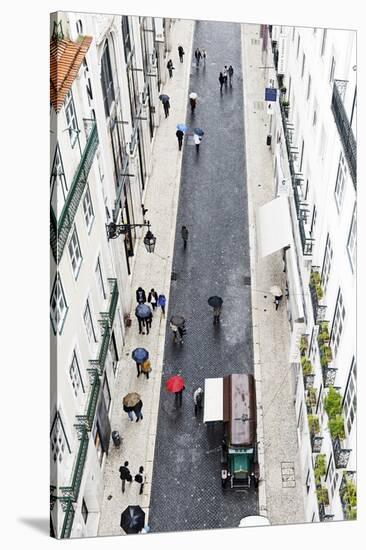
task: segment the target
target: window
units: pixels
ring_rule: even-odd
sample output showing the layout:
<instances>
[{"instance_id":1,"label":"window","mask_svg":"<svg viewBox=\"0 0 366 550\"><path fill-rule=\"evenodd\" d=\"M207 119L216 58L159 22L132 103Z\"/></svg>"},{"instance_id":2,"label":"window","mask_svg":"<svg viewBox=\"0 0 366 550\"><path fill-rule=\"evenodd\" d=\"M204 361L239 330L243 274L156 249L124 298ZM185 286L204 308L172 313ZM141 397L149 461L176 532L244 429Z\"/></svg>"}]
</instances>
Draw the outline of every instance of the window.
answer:
<instances>
[{"instance_id":1,"label":"window","mask_svg":"<svg viewBox=\"0 0 366 550\"><path fill-rule=\"evenodd\" d=\"M71 90L71 88L66 95L65 104L65 111L67 123L67 128L68 128L71 145L73 148L77 139L79 130L78 127L75 109L74 102Z\"/></svg>"},{"instance_id":2,"label":"window","mask_svg":"<svg viewBox=\"0 0 366 550\"><path fill-rule=\"evenodd\" d=\"M321 281L324 294L326 293L328 283L333 255L333 251L330 238L328 233L327 237L324 256L322 271Z\"/></svg>"},{"instance_id":3,"label":"window","mask_svg":"<svg viewBox=\"0 0 366 550\"><path fill-rule=\"evenodd\" d=\"M83 33L83 28L82 21L79 19L76 23L76 29L78 33L78 34L82 35Z\"/></svg>"},{"instance_id":4,"label":"window","mask_svg":"<svg viewBox=\"0 0 366 550\"><path fill-rule=\"evenodd\" d=\"M347 167L343 153L341 151L340 157L337 176L334 194L338 212L339 214L341 209L343 202L347 172L348 172Z\"/></svg>"},{"instance_id":5,"label":"window","mask_svg":"<svg viewBox=\"0 0 366 550\"><path fill-rule=\"evenodd\" d=\"M351 266L352 271L354 271L356 263L356 245L357 239L356 216L356 206L355 204L353 211L350 229L347 244L347 251Z\"/></svg>"},{"instance_id":6,"label":"window","mask_svg":"<svg viewBox=\"0 0 366 550\"><path fill-rule=\"evenodd\" d=\"M299 55L300 41L300 35L298 35L297 47L296 58L297 60Z\"/></svg>"},{"instance_id":7,"label":"window","mask_svg":"<svg viewBox=\"0 0 366 550\"><path fill-rule=\"evenodd\" d=\"M74 349L72 360L69 371L71 382L73 388L74 394L77 399L80 394L80 392L85 393L85 391L80 371L79 364L77 358L76 352Z\"/></svg>"},{"instance_id":8,"label":"window","mask_svg":"<svg viewBox=\"0 0 366 550\"><path fill-rule=\"evenodd\" d=\"M325 51L326 43L327 33L327 29L323 29L322 43L321 48L321 56L323 56Z\"/></svg>"},{"instance_id":9,"label":"window","mask_svg":"<svg viewBox=\"0 0 366 550\"><path fill-rule=\"evenodd\" d=\"M328 468L326 476L326 480L328 481L330 489L331 497L332 498L333 498L338 478L338 474L335 470L335 466L333 457L332 453L329 460Z\"/></svg>"},{"instance_id":10,"label":"window","mask_svg":"<svg viewBox=\"0 0 366 550\"><path fill-rule=\"evenodd\" d=\"M58 218L58 214L61 213L64 204L68 193L68 188L64 172L60 151L58 145L57 145L55 153L51 175L51 204L56 215Z\"/></svg>"},{"instance_id":11,"label":"window","mask_svg":"<svg viewBox=\"0 0 366 550\"><path fill-rule=\"evenodd\" d=\"M329 79L329 83L332 83L334 79L335 67L335 61L334 57L332 57L330 71Z\"/></svg>"},{"instance_id":12,"label":"window","mask_svg":"<svg viewBox=\"0 0 366 550\"><path fill-rule=\"evenodd\" d=\"M109 412L111 402L111 398L110 393L108 381L106 375L103 382L102 391L103 389L103 394L105 401L107 412Z\"/></svg>"},{"instance_id":13,"label":"window","mask_svg":"<svg viewBox=\"0 0 366 550\"><path fill-rule=\"evenodd\" d=\"M295 35L295 33L296 27L293 27L292 36L292 41L294 41Z\"/></svg>"},{"instance_id":14,"label":"window","mask_svg":"<svg viewBox=\"0 0 366 550\"><path fill-rule=\"evenodd\" d=\"M301 77L305 76L304 75L305 67L305 58L306 60L305 54L303 54L302 65L301 73Z\"/></svg>"},{"instance_id":15,"label":"window","mask_svg":"<svg viewBox=\"0 0 366 550\"><path fill-rule=\"evenodd\" d=\"M315 230L316 225L317 213L316 205L314 205L313 208L312 218L311 225L310 234L312 235Z\"/></svg>"},{"instance_id":16,"label":"window","mask_svg":"<svg viewBox=\"0 0 366 550\"><path fill-rule=\"evenodd\" d=\"M101 80L103 95L104 106L106 117L109 117L112 104L115 98L115 94L114 89L112 72L111 65L109 50L108 40L106 40L102 57L101 62Z\"/></svg>"},{"instance_id":17,"label":"window","mask_svg":"<svg viewBox=\"0 0 366 550\"><path fill-rule=\"evenodd\" d=\"M75 226L69 242L68 248L73 271L75 278L76 278L79 272L80 266L82 262L82 257L78 238L76 228Z\"/></svg>"},{"instance_id":18,"label":"window","mask_svg":"<svg viewBox=\"0 0 366 550\"><path fill-rule=\"evenodd\" d=\"M311 484L310 475L310 469L308 469L306 479L305 485L306 483L306 489L308 495L310 488Z\"/></svg>"},{"instance_id":19,"label":"window","mask_svg":"<svg viewBox=\"0 0 366 550\"><path fill-rule=\"evenodd\" d=\"M90 307L88 298L86 304L86 305L83 316L85 326L89 342L92 343L96 343L97 339L92 319Z\"/></svg>"},{"instance_id":20,"label":"window","mask_svg":"<svg viewBox=\"0 0 366 550\"><path fill-rule=\"evenodd\" d=\"M304 151L304 138L302 141L301 153L300 160L299 171L301 174L303 165Z\"/></svg>"},{"instance_id":21,"label":"window","mask_svg":"<svg viewBox=\"0 0 366 550\"><path fill-rule=\"evenodd\" d=\"M131 38L128 19L128 16L122 16L122 33L124 46L125 62L128 63L129 53L130 55L131 49Z\"/></svg>"},{"instance_id":22,"label":"window","mask_svg":"<svg viewBox=\"0 0 366 550\"><path fill-rule=\"evenodd\" d=\"M65 431L63 423L61 419L60 413L57 411L54 419L52 424L50 437L51 441L51 458L55 464L61 464L64 458L66 451L71 452Z\"/></svg>"},{"instance_id":23,"label":"window","mask_svg":"<svg viewBox=\"0 0 366 550\"><path fill-rule=\"evenodd\" d=\"M82 504L82 509L81 511L84 522L86 524L88 516L88 509L86 505L85 499L83 499Z\"/></svg>"},{"instance_id":24,"label":"window","mask_svg":"<svg viewBox=\"0 0 366 550\"><path fill-rule=\"evenodd\" d=\"M313 110L313 122L312 120L313 127L315 127L317 123L317 116L318 104L316 99L314 97Z\"/></svg>"},{"instance_id":25,"label":"window","mask_svg":"<svg viewBox=\"0 0 366 550\"><path fill-rule=\"evenodd\" d=\"M345 316L345 308L343 302L343 298L341 290L339 289L337 301L334 315L331 334L330 339L331 344L333 348L333 353L334 357L336 356L338 349L343 328Z\"/></svg>"},{"instance_id":26,"label":"window","mask_svg":"<svg viewBox=\"0 0 366 550\"><path fill-rule=\"evenodd\" d=\"M94 215L92 203L89 188L87 188L83 200L83 208L86 225L89 233L90 231L94 217Z\"/></svg>"},{"instance_id":27,"label":"window","mask_svg":"<svg viewBox=\"0 0 366 550\"><path fill-rule=\"evenodd\" d=\"M353 357L348 380L346 390L344 396L343 406L345 418L345 422L347 429L348 434L350 434L356 413L357 402L356 383L357 372L356 367L356 362L354 357Z\"/></svg>"},{"instance_id":28,"label":"window","mask_svg":"<svg viewBox=\"0 0 366 550\"><path fill-rule=\"evenodd\" d=\"M106 295L105 286L104 284L102 272L100 260L100 256L98 256L97 264L96 267L95 272L98 286L101 294L104 300L106 299Z\"/></svg>"},{"instance_id":29,"label":"window","mask_svg":"<svg viewBox=\"0 0 366 550\"><path fill-rule=\"evenodd\" d=\"M104 453L101 440L101 432L99 424L99 422L97 419L94 430L94 442L97 453L98 460L101 467L102 464Z\"/></svg>"},{"instance_id":30,"label":"window","mask_svg":"<svg viewBox=\"0 0 366 550\"><path fill-rule=\"evenodd\" d=\"M307 100L309 100L311 91L311 76L309 73L308 77L307 94Z\"/></svg>"},{"instance_id":31,"label":"window","mask_svg":"<svg viewBox=\"0 0 366 550\"><path fill-rule=\"evenodd\" d=\"M59 275L57 275L55 281L52 292L50 304L51 319L53 327L55 333L61 333L63 325L68 309L64 294L63 289Z\"/></svg>"}]
</instances>

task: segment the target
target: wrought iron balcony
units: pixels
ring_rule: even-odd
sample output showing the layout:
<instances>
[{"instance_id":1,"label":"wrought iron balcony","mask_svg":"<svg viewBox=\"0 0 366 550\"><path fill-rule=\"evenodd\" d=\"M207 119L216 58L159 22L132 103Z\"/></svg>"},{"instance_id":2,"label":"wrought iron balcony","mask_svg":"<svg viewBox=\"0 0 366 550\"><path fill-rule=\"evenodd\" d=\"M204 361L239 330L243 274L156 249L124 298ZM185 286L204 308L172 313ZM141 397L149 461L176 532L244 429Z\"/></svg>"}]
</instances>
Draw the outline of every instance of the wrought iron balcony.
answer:
<instances>
[{"instance_id":1,"label":"wrought iron balcony","mask_svg":"<svg viewBox=\"0 0 366 550\"><path fill-rule=\"evenodd\" d=\"M118 289L117 280L113 278L109 278L108 280L111 289L109 306L107 312L101 312L102 320L108 322L110 328L112 328L113 324L118 303L119 292Z\"/></svg>"},{"instance_id":2,"label":"wrought iron balcony","mask_svg":"<svg viewBox=\"0 0 366 550\"><path fill-rule=\"evenodd\" d=\"M50 243L54 259L57 263L57 222L52 206L50 208Z\"/></svg>"},{"instance_id":3,"label":"wrought iron balcony","mask_svg":"<svg viewBox=\"0 0 366 550\"><path fill-rule=\"evenodd\" d=\"M324 504L320 504L318 505L319 509L319 518L321 522L332 521L335 515L326 513L326 508Z\"/></svg>"},{"instance_id":4,"label":"wrought iron balcony","mask_svg":"<svg viewBox=\"0 0 366 550\"><path fill-rule=\"evenodd\" d=\"M330 386L334 386L337 372L337 368L327 367L322 367L322 374L324 387L327 388Z\"/></svg>"},{"instance_id":5,"label":"wrought iron balcony","mask_svg":"<svg viewBox=\"0 0 366 550\"><path fill-rule=\"evenodd\" d=\"M67 501L64 519L62 528L60 538L70 538L72 528L74 519L75 513L71 499L68 499Z\"/></svg>"},{"instance_id":6,"label":"wrought iron balcony","mask_svg":"<svg viewBox=\"0 0 366 550\"><path fill-rule=\"evenodd\" d=\"M303 254L305 256L311 256L312 254L314 239L307 235L307 231L305 227L305 222L302 218L301 215L298 220L299 229L302 246Z\"/></svg>"},{"instance_id":7,"label":"wrought iron balcony","mask_svg":"<svg viewBox=\"0 0 366 550\"><path fill-rule=\"evenodd\" d=\"M346 81L336 80L334 82L332 100L331 106L335 121L340 137L349 168L350 174L352 178L355 188L357 183L357 145L344 105L342 96L345 90Z\"/></svg>"},{"instance_id":8,"label":"wrought iron balcony","mask_svg":"<svg viewBox=\"0 0 366 550\"><path fill-rule=\"evenodd\" d=\"M310 290L310 294L313 312L314 323L317 324L325 320L326 316L327 307L324 305L319 304L319 302L315 286L314 286L310 284L309 286Z\"/></svg>"},{"instance_id":9,"label":"wrought iron balcony","mask_svg":"<svg viewBox=\"0 0 366 550\"><path fill-rule=\"evenodd\" d=\"M103 319L100 323L103 332L101 344L99 349L98 358L94 360L89 360L89 364L93 367L97 369L99 376L101 376L104 370L110 339L110 331L109 322Z\"/></svg>"},{"instance_id":10,"label":"wrought iron balcony","mask_svg":"<svg viewBox=\"0 0 366 550\"><path fill-rule=\"evenodd\" d=\"M96 123L94 123L86 143L80 162L76 171L60 217L57 223L57 253L55 254L54 232L55 233L54 221L51 215L51 246L54 254L57 258L57 263L60 262L67 239L70 231L83 193L86 185L88 176L93 162L95 153L99 142Z\"/></svg>"},{"instance_id":11,"label":"wrought iron balcony","mask_svg":"<svg viewBox=\"0 0 366 550\"><path fill-rule=\"evenodd\" d=\"M320 453L322 445L323 437L315 434L311 434L311 448L313 453Z\"/></svg>"},{"instance_id":12,"label":"wrought iron balcony","mask_svg":"<svg viewBox=\"0 0 366 550\"><path fill-rule=\"evenodd\" d=\"M60 487L61 490L64 496L71 499L74 503L77 501L79 494L80 487L86 459L89 441L89 438L86 429L84 429L80 438L80 443L77 457L74 465L74 469L72 479L71 486L67 487Z\"/></svg>"},{"instance_id":13,"label":"wrought iron balcony","mask_svg":"<svg viewBox=\"0 0 366 550\"><path fill-rule=\"evenodd\" d=\"M304 375L304 386L305 390L309 390L308 389L313 387L314 386L315 374L306 374L308 375Z\"/></svg>"},{"instance_id":14,"label":"wrought iron balcony","mask_svg":"<svg viewBox=\"0 0 366 550\"><path fill-rule=\"evenodd\" d=\"M337 438L332 440L332 441L335 463L336 468L347 468L348 463L350 455L352 450L343 448L341 442L339 438Z\"/></svg>"}]
</instances>

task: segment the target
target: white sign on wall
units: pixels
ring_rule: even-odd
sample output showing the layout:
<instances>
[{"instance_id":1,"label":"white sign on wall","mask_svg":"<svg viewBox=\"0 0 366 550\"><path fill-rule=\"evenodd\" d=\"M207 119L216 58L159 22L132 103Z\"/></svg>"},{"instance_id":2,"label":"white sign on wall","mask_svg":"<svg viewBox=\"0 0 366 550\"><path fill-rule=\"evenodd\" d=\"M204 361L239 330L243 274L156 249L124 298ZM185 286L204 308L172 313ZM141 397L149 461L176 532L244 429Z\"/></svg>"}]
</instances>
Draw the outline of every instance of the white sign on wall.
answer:
<instances>
[{"instance_id":1,"label":"white sign on wall","mask_svg":"<svg viewBox=\"0 0 366 550\"><path fill-rule=\"evenodd\" d=\"M283 74L285 73L285 69L286 39L286 34L282 33L281 33L279 37L278 46L278 71L277 69L278 74Z\"/></svg>"}]
</instances>

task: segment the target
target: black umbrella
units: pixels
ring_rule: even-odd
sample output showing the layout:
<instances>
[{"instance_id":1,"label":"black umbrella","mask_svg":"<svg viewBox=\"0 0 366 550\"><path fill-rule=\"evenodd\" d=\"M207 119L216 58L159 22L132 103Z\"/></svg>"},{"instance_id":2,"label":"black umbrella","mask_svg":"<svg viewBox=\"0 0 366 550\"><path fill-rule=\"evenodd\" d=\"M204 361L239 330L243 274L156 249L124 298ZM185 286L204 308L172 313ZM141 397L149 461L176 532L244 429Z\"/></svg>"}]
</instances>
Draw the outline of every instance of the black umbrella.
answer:
<instances>
[{"instance_id":1,"label":"black umbrella","mask_svg":"<svg viewBox=\"0 0 366 550\"><path fill-rule=\"evenodd\" d=\"M145 513L140 506L136 505L134 506L129 506L122 512L121 517L120 525L123 530L128 534L134 534L139 533L144 526L145 518Z\"/></svg>"},{"instance_id":2,"label":"black umbrella","mask_svg":"<svg viewBox=\"0 0 366 550\"><path fill-rule=\"evenodd\" d=\"M160 94L159 97L159 99L163 102L169 101L169 99L170 99L168 95L164 94Z\"/></svg>"},{"instance_id":3,"label":"black umbrella","mask_svg":"<svg viewBox=\"0 0 366 550\"><path fill-rule=\"evenodd\" d=\"M149 317L152 313L151 308L146 304L140 304L136 306L135 312L137 316L144 319Z\"/></svg>"},{"instance_id":4,"label":"black umbrella","mask_svg":"<svg viewBox=\"0 0 366 550\"><path fill-rule=\"evenodd\" d=\"M208 303L211 307L216 308L218 308L222 306L223 302L222 298L218 296L212 296L208 299Z\"/></svg>"},{"instance_id":5,"label":"black umbrella","mask_svg":"<svg viewBox=\"0 0 366 550\"><path fill-rule=\"evenodd\" d=\"M173 325L178 326L176 327L183 326L185 322L185 318L179 315L173 315L170 319L170 323Z\"/></svg>"},{"instance_id":6,"label":"black umbrella","mask_svg":"<svg viewBox=\"0 0 366 550\"><path fill-rule=\"evenodd\" d=\"M204 135L204 131L200 128L194 128L194 133L197 135L202 137Z\"/></svg>"}]
</instances>

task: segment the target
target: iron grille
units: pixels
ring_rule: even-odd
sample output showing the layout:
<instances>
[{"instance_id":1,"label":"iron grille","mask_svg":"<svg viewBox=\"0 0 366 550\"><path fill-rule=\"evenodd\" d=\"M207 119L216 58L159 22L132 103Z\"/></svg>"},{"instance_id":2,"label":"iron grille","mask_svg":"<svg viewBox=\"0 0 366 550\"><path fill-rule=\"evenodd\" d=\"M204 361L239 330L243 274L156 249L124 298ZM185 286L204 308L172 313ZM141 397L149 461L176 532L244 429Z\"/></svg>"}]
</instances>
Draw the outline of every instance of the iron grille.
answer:
<instances>
[{"instance_id":1,"label":"iron grille","mask_svg":"<svg viewBox=\"0 0 366 550\"><path fill-rule=\"evenodd\" d=\"M339 81L335 80L334 82L332 100L331 106L335 121L340 137L349 168L350 174L356 189L357 177L357 144L347 115L339 89L342 85L343 81Z\"/></svg>"}]
</instances>

